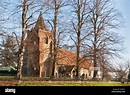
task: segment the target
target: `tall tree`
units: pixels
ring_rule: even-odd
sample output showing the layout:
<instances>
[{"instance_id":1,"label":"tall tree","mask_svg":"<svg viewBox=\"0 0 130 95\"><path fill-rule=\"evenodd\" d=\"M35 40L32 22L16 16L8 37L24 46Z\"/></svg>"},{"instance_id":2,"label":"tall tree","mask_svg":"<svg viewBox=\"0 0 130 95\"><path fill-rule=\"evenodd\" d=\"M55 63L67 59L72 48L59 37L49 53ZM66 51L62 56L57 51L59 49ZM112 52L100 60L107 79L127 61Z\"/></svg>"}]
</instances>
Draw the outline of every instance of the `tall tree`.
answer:
<instances>
[{"instance_id":1,"label":"tall tree","mask_svg":"<svg viewBox=\"0 0 130 95\"><path fill-rule=\"evenodd\" d=\"M21 12L22 16L22 17L21 21L22 19L22 23L21 27L22 25L22 30L21 41L19 47L19 58L18 71L16 77L16 79L20 80L22 75L21 73L23 60L23 55L25 43L26 35L27 31L31 26L35 24L35 21L33 17L35 14L41 10L42 10L43 6L43 3L38 3L42 1L38 0L40 1L36 0L19 0L20 5L17 7L21 7L19 8L23 11L18 10L18 11L14 13Z\"/></svg>"},{"instance_id":2,"label":"tall tree","mask_svg":"<svg viewBox=\"0 0 130 95\"><path fill-rule=\"evenodd\" d=\"M49 8L51 12L51 16L53 11L53 15L52 20L51 18L52 24L49 20L50 25L51 23L52 33L52 51L51 56L52 68L51 75L50 79L53 79L54 78L55 68L56 63L57 59L57 45L58 47L60 33L58 34L59 19L59 15L61 8L67 5L66 1L67 2L68 1L62 0L45 0L45 7L46 5L48 9Z\"/></svg>"},{"instance_id":3,"label":"tall tree","mask_svg":"<svg viewBox=\"0 0 130 95\"><path fill-rule=\"evenodd\" d=\"M26 34L26 27L27 29L26 23L26 19L28 10L27 5L27 0L24 0L22 7L22 36L19 48L19 58L18 69L16 78L19 80L20 80L22 75L21 72L22 68L23 56L24 43Z\"/></svg>"},{"instance_id":4,"label":"tall tree","mask_svg":"<svg viewBox=\"0 0 130 95\"><path fill-rule=\"evenodd\" d=\"M11 33L7 33L10 32L12 30L9 25L9 21L8 17L9 19L8 12L11 10L7 9L10 7L11 2L10 0L8 1L1 0L0 3L0 59L1 63L4 63L2 64L7 66L17 64L17 47L18 49L17 44L15 40L15 37L12 36ZM9 32L8 30L9 28ZM7 25L9 26L6 26Z\"/></svg>"},{"instance_id":5,"label":"tall tree","mask_svg":"<svg viewBox=\"0 0 130 95\"><path fill-rule=\"evenodd\" d=\"M74 14L72 19L71 22L72 24L71 29L72 27L71 31L73 32L73 35L70 35L71 41L72 39L76 47L76 80L78 80L79 74L79 64L83 64L79 61L81 60L80 56L82 52L83 44L83 43L85 39L88 35L87 31L88 31L86 27L86 24L89 11L88 8L88 0L72 0L72 5L70 6L74 9L72 9L73 14Z\"/></svg>"},{"instance_id":6,"label":"tall tree","mask_svg":"<svg viewBox=\"0 0 130 95\"><path fill-rule=\"evenodd\" d=\"M116 33L114 29L117 29L121 23L122 17L121 19L121 15L112 5L112 4L111 0L90 0L89 3L89 10L91 11L88 18L89 20L88 25L90 29L89 33L89 37L87 39L87 45L89 49L88 49L93 61L94 67L98 67L98 66L100 63L101 62L97 59L100 59L100 57L105 57L103 58L110 56L119 54L118 51L121 51L120 45L122 44L121 41L122 41L120 36ZM94 78L96 78L97 72L97 70L94 70Z\"/></svg>"}]
</instances>

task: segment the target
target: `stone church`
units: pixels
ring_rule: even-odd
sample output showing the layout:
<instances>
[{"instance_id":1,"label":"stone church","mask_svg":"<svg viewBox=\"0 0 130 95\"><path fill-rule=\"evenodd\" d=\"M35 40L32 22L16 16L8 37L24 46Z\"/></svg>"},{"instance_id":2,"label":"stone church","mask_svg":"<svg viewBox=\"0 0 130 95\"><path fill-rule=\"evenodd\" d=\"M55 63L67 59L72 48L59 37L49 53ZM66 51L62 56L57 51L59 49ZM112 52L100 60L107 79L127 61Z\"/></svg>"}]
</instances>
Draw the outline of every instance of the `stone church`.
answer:
<instances>
[{"instance_id":1,"label":"stone church","mask_svg":"<svg viewBox=\"0 0 130 95\"><path fill-rule=\"evenodd\" d=\"M50 54L52 50L51 49L52 45L53 47L52 40L52 32L46 29L46 25L45 25L43 17L41 13L40 14L36 23L34 27L35 28L33 28L27 32L27 36L25 46L23 59L22 74L26 76L33 76L48 77L51 75L52 69L51 58ZM72 79L75 73L76 61L76 54L67 50L61 48L57 48L57 61L55 67L55 76L66 75L70 76ZM82 64L79 65L79 71L80 75L85 74L87 78L88 77L92 77L93 75L93 71L88 68L93 66L92 61L88 58L82 58L82 55L81 57Z\"/></svg>"}]
</instances>

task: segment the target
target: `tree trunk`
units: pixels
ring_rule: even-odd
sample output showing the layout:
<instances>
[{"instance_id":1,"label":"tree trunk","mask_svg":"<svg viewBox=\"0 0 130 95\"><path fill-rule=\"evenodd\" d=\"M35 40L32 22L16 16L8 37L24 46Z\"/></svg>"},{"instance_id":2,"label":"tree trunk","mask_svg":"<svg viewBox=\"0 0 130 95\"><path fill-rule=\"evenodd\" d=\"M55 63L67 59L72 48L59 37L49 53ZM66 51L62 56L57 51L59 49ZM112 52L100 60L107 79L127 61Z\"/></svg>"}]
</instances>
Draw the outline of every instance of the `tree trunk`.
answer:
<instances>
[{"instance_id":1,"label":"tree trunk","mask_svg":"<svg viewBox=\"0 0 130 95\"><path fill-rule=\"evenodd\" d=\"M22 75L22 70L23 56L24 43L26 32L26 22L27 8L27 0L24 0L22 8L23 8L22 11L22 37L19 49L19 60L17 73L16 78L18 80L20 80Z\"/></svg>"},{"instance_id":2,"label":"tree trunk","mask_svg":"<svg viewBox=\"0 0 130 95\"><path fill-rule=\"evenodd\" d=\"M57 58L57 53L56 40L56 34L57 20L58 12L59 8L56 4L57 4L57 1L55 0L55 7L54 18L54 23L53 21L54 25L53 38L53 45L52 49L53 47L52 51L53 49L52 53L53 51L52 56L53 57L52 60L53 60L52 63L52 70L51 79L55 78L54 77L55 71L55 66Z\"/></svg>"}]
</instances>

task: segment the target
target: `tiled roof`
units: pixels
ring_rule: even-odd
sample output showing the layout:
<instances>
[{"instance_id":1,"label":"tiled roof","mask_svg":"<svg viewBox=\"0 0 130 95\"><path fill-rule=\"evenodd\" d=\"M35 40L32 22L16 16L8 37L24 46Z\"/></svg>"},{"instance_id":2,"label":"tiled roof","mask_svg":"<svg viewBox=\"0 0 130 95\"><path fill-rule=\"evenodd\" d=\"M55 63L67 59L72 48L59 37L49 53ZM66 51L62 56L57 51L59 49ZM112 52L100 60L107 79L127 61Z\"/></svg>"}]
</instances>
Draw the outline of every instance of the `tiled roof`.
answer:
<instances>
[{"instance_id":1,"label":"tiled roof","mask_svg":"<svg viewBox=\"0 0 130 95\"><path fill-rule=\"evenodd\" d=\"M63 50L65 49L58 48L57 59L58 66L59 65L72 65L76 66L76 53L68 51L69 50ZM87 68L87 69L91 66L93 65L91 60L88 58L84 58L81 56L80 55L80 60L79 67Z\"/></svg>"}]
</instances>

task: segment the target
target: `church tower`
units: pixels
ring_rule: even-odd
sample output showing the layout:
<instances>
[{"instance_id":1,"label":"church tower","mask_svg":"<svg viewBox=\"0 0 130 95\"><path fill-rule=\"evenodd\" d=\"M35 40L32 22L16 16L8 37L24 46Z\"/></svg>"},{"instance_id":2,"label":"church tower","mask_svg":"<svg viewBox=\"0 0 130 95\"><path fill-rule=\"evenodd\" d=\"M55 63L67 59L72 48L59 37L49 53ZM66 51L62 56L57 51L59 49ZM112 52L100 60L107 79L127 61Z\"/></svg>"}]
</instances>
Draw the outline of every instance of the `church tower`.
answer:
<instances>
[{"instance_id":1,"label":"church tower","mask_svg":"<svg viewBox=\"0 0 130 95\"><path fill-rule=\"evenodd\" d=\"M27 36L25 50L24 54L23 71L22 70L23 75L31 76L35 76L39 75L39 77L48 76L50 75L50 65L51 67L50 62L50 57L49 59L50 53L50 46L52 39L52 33L46 29L46 24L45 26L44 20L42 16L42 13L40 13L40 14L34 28L29 31L28 30Z\"/></svg>"}]
</instances>

